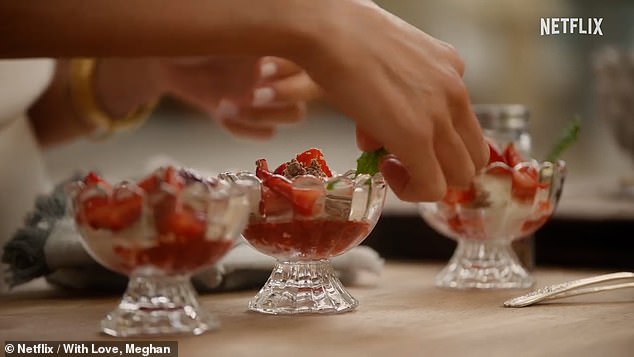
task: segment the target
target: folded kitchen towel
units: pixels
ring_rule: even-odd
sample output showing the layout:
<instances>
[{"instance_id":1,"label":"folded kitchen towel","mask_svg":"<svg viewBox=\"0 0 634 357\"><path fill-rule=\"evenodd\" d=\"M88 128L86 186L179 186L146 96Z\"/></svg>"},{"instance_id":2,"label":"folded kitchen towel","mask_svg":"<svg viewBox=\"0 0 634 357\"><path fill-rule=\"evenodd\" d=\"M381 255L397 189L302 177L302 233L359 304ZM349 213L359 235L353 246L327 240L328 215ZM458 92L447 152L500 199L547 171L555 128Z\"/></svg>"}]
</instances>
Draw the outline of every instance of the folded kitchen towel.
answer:
<instances>
[{"instance_id":1,"label":"folded kitchen towel","mask_svg":"<svg viewBox=\"0 0 634 357\"><path fill-rule=\"evenodd\" d=\"M33 212L26 217L23 227L18 230L4 248L2 262L8 265L8 285L13 287L43 276L52 284L68 288L107 291L119 291L125 289L127 277L103 268L87 253L82 244L73 220L66 212L67 197L64 188L68 182L78 179L82 175L76 175L68 180L59 184L50 195L38 197ZM242 239L232 250L215 265L192 276L192 282L199 292L208 292L253 289L264 284L275 264L275 260L255 250ZM332 260L333 267L344 285L356 284L363 275L379 277L383 266L383 260L371 247L359 246Z\"/></svg>"}]
</instances>

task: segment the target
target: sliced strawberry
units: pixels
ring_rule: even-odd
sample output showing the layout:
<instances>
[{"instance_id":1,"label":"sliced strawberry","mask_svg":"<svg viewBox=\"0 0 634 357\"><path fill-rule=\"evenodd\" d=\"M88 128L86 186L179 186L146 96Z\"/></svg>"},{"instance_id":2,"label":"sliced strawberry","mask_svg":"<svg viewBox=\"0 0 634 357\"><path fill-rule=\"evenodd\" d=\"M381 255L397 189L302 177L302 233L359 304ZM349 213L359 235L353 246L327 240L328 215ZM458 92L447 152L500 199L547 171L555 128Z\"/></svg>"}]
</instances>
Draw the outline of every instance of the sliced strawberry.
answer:
<instances>
[{"instance_id":1,"label":"sliced strawberry","mask_svg":"<svg viewBox=\"0 0 634 357\"><path fill-rule=\"evenodd\" d=\"M158 170L138 182L137 185L149 194L156 194L160 189L161 183L166 183L178 191L184 187L186 183L181 171L172 166L168 166Z\"/></svg>"},{"instance_id":2,"label":"sliced strawberry","mask_svg":"<svg viewBox=\"0 0 634 357\"><path fill-rule=\"evenodd\" d=\"M489 163L490 164L494 162L505 162L504 157L495 144L491 139L487 138L486 139L487 143L489 147L490 155L488 164Z\"/></svg>"},{"instance_id":3,"label":"sliced strawberry","mask_svg":"<svg viewBox=\"0 0 634 357\"><path fill-rule=\"evenodd\" d=\"M523 167L513 171L512 182L512 194L515 199L524 202L529 202L534 199L537 189L539 186L537 169L531 167Z\"/></svg>"},{"instance_id":4,"label":"sliced strawberry","mask_svg":"<svg viewBox=\"0 0 634 357\"><path fill-rule=\"evenodd\" d=\"M105 184L109 185L106 181L94 172L91 171L84 177L83 182L88 186L93 186L99 184Z\"/></svg>"},{"instance_id":5,"label":"sliced strawberry","mask_svg":"<svg viewBox=\"0 0 634 357\"><path fill-rule=\"evenodd\" d=\"M313 214L315 209L317 205L318 200L323 196L323 192L318 190L310 189L293 189L293 206L296 212L302 215L309 216Z\"/></svg>"},{"instance_id":6,"label":"sliced strawberry","mask_svg":"<svg viewBox=\"0 0 634 357\"><path fill-rule=\"evenodd\" d=\"M155 174L151 174L138 182L137 185L146 192L146 193L151 194L158 192L160 185L160 178Z\"/></svg>"},{"instance_id":7,"label":"sliced strawberry","mask_svg":"<svg viewBox=\"0 0 634 357\"><path fill-rule=\"evenodd\" d=\"M116 231L124 229L135 223L141 216L143 204L143 197L141 192L135 192L135 191L125 187L119 187L114 191L112 200L110 206L111 210L110 217L110 229Z\"/></svg>"},{"instance_id":8,"label":"sliced strawberry","mask_svg":"<svg viewBox=\"0 0 634 357\"><path fill-rule=\"evenodd\" d=\"M321 169L327 177L332 177L332 174L328 166L321 151L315 148L311 148L301 153L296 156L297 161L301 163L305 168L310 167L313 160L317 160L316 161Z\"/></svg>"},{"instance_id":9,"label":"sliced strawberry","mask_svg":"<svg viewBox=\"0 0 634 357\"><path fill-rule=\"evenodd\" d=\"M504 159L504 161L511 167L513 167L520 163L524 161L521 156L517 151L514 144L512 142L507 145L503 153Z\"/></svg>"},{"instance_id":10,"label":"sliced strawberry","mask_svg":"<svg viewBox=\"0 0 634 357\"><path fill-rule=\"evenodd\" d=\"M488 174L497 175L512 175L513 169L511 168L503 162L497 162L499 163L495 163L486 169L486 173Z\"/></svg>"},{"instance_id":11,"label":"sliced strawberry","mask_svg":"<svg viewBox=\"0 0 634 357\"><path fill-rule=\"evenodd\" d=\"M451 205L459 204L463 205L471 203L476 198L476 194L475 186L471 185L469 189L448 188L446 193L443 199L444 202Z\"/></svg>"},{"instance_id":12,"label":"sliced strawberry","mask_svg":"<svg viewBox=\"0 0 634 357\"><path fill-rule=\"evenodd\" d=\"M286 170L287 164L285 163L283 163L275 169L273 173L279 175L283 175L285 168Z\"/></svg>"},{"instance_id":13,"label":"sliced strawberry","mask_svg":"<svg viewBox=\"0 0 634 357\"><path fill-rule=\"evenodd\" d=\"M259 209L261 214L266 215L277 215L286 212L290 211L292 208L291 202L286 198L282 196L266 186L262 186L262 197L260 203Z\"/></svg>"},{"instance_id":14,"label":"sliced strawberry","mask_svg":"<svg viewBox=\"0 0 634 357\"><path fill-rule=\"evenodd\" d=\"M108 229L110 226L110 199L107 197L95 197L86 199L81 203L77 217L78 224L86 224L95 229Z\"/></svg>"},{"instance_id":15,"label":"sliced strawberry","mask_svg":"<svg viewBox=\"0 0 634 357\"><path fill-rule=\"evenodd\" d=\"M256 176L262 180L263 185L267 187L276 193L288 200L292 204L295 211L306 216L312 214L316 206L318 198L322 195L321 191L306 189L294 189L290 181L282 176L273 174L268 171L268 164L265 159L256 160Z\"/></svg>"},{"instance_id":16,"label":"sliced strawberry","mask_svg":"<svg viewBox=\"0 0 634 357\"><path fill-rule=\"evenodd\" d=\"M167 195L154 206L154 215L155 225L158 232L163 235L169 235L171 234L177 238L186 239L204 239L207 226L206 218L203 212L198 212L191 209L181 203L178 197L171 195Z\"/></svg>"}]
</instances>

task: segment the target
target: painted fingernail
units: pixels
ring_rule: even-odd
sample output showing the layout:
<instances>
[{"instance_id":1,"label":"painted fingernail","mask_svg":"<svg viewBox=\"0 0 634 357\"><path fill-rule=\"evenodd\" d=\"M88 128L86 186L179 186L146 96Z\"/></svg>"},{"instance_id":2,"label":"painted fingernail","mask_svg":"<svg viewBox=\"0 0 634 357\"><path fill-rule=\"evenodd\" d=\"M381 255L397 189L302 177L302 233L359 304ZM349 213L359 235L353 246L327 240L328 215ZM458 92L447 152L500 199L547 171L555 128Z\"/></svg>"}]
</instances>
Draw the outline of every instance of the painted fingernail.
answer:
<instances>
[{"instance_id":1,"label":"painted fingernail","mask_svg":"<svg viewBox=\"0 0 634 357\"><path fill-rule=\"evenodd\" d=\"M273 88L268 87L264 87L254 90L254 92L252 106L260 106L268 104L272 102L275 96L275 92Z\"/></svg>"},{"instance_id":2,"label":"painted fingernail","mask_svg":"<svg viewBox=\"0 0 634 357\"><path fill-rule=\"evenodd\" d=\"M392 189L397 194L405 189L409 181L409 175L407 171L403 165L398 158L391 156L387 156L381 160L379 164L380 170L383 174L388 184Z\"/></svg>"},{"instance_id":3,"label":"painted fingernail","mask_svg":"<svg viewBox=\"0 0 634 357\"><path fill-rule=\"evenodd\" d=\"M234 118L238 116L239 111L238 107L233 102L229 100L224 99L220 101L216 110L216 115L219 120L229 120Z\"/></svg>"},{"instance_id":4,"label":"painted fingernail","mask_svg":"<svg viewBox=\"0 0 634 357\"><path fill-rule=\"evenodd\" d=\"M278 71L277 64L273 62L265 62L261 64L260 69L260 75L261 79L264 79L269 78L275 75Z\"/></svg>"}]
</instances>

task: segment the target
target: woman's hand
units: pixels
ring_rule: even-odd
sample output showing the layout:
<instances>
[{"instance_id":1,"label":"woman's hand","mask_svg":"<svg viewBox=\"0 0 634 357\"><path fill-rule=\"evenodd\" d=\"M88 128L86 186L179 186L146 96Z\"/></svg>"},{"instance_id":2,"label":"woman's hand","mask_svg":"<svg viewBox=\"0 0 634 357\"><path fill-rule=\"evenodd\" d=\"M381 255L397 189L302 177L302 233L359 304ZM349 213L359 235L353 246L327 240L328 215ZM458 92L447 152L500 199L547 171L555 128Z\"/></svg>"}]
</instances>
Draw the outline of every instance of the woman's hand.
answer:
<instances>
[{"instance_id":1,"label":"woman's hand","mask_svg":"<svg viewBox=\"0 0 634 357\"><path fill-rule=\"evenodd\" d=\"M235 135L257 138L270 138L278 125L295 123L303 119L306 109L306 102L321 95L321 90L303 70L292 62L278 57L212 57L208 58L173 59L161 61L165 91L173 95L215 117L225 129Z\"/></svg>"},{"instance_id":2,"label":"woman's hand","mask_svg":"<svg viewBox=\"0 0 634 357\"><path fill-rule=\"evenodd\" d=\"M300 60L310 74L324 89L328 99L357 123L357 142L360 149L367 151L383 147L393 155L384 159L379 167L398 198L409 201L437 200L443 196L448 186L466 186L477 171L488 161L488 150L475 116L471 110L467 91L462 79L464 64L454 49L449 45L433 38L368 1L360 0L348 0L340 9L330 28L333 33L321 35L324 41L320 43L320 56L307 57Z\"/></svg>"}]
</instances>

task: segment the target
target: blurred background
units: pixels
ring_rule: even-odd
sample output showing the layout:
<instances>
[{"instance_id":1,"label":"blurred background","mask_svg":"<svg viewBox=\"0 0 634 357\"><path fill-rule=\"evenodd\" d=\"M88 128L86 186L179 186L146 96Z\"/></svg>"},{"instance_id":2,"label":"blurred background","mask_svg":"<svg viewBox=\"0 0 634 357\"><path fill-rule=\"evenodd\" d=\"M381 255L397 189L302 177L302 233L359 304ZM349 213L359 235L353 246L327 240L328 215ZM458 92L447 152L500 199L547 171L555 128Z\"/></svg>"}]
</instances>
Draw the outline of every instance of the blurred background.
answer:
<instances>
[{"instance_id":1,"label":"blurred background","mask_svg":"<svg viewBox=\"0 0 634 357\"><path fill-rule=\"evenodd\" d=\"M621 184L634 174L634 160L617 143L606 120L597 107L596 78L593 66L597 53L608 46L634 50L634 1L596 1L589 0L551 1L489 0L470 1L448 0L441 1L383 0L380 5L430 34L454 45L467 63L465 77L473 103L516 103L526 105L530 110L530 133L533 139L533 153L536 158L543 158L568 121L578 114L582 121L582 131L579 142L563 157L568 162L569 174L557 216L541 233L561 238L572 231L571 221L578 228L581 221L596 228L605 240L609 230L628 229L631 235L634 218L634 199L624 197ZM136 176L149 159L170 158L185 165L212 172L237 168L252 169L256 158L265 157L272 163L282 162L309 147L321 147L332 168L340 172L353 167L359 153L355 144L353 123L323 103L316 103L310 109L308 119L302 124L282 129L271 142L247 141L231 137L210 119L167 99L144 127L133 133L122 134L101 142L86 140L51 149L46 154L46 163L54 179L63 179L76 169L98 169L108 176ZM572 35L540 36L541 17L602 17L603 36ZM406 230L377 230L378 234L405 236L432 234L426 231L414 205L400 202L393 196L388 199L385 215L387 225L391 216L403 227L405 221L412 225ZM409 251L424 256L435 247L423 246ZM587 240L591 246L598 243L586 229ZM440 249L442 255L451 251L450 247ZM626 255L623 262L634 264ZM617 259L607 255L606 261Z\"/></svg>"}]
</instances>

